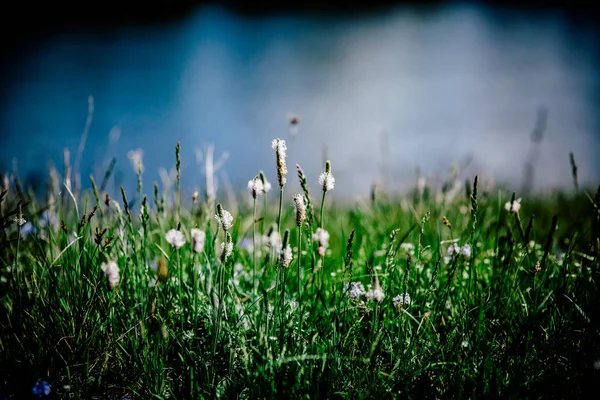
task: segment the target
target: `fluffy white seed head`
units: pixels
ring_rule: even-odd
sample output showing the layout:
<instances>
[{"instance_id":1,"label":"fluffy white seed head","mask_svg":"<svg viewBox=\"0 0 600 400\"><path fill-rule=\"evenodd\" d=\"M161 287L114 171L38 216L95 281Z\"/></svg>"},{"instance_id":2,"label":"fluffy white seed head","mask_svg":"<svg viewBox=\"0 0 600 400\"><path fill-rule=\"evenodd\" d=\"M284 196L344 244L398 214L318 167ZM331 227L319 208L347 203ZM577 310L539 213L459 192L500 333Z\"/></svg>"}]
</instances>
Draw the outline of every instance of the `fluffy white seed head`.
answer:
<instances>
[{"instance_id":1,"label":"fluffy white seed head","mask_svg":"<svg viewBox=\"0 0 600 400\"><path fill-rule=\"evenodd\" d=\"M217 206L217 213L215 216L215 218L220 225L221 225L222 229L226 231L232 227L233 223L233 218L231 214L229 212L222 208L222 207L219 203Z\"/></svg>"},{"instance_id":2,"label":"fluffy white seed head","mask_svg":"<svg viewBox=\"0 0 600 400\"><path fill-rule=\"evenodd\" d=\"M137 150L133 150L129 151L127 155L131 163L134 172L138 174L143 172L144 169L143 164L143 150L141 149L135 149Z\"/></svg>"},{"instance_id":3,"label":"fluffy white seed head","mask_svg":"<svg viewBox=\"0 0 600 400\"><path fill-rule=\"evenodd\" d=\"M166 237L167 242L172 245L175 249L179 249L180 248L186 243L185 239L183 235L180 231L173 229L172 229L167 232Z\"/></svg>"},{"instance_id":4,"label":"fluffy white seed head","mask_svg":"<svg viewBox=\"0 0 600 400\"><path fill-rule=\"evenodd\" d=\"M283 267L288 267L291 262L293 257L292 250L289 244L283 250L281 254L281 263Z\"/></svg>"},{"instance_id":5,"label":"fluffy white seed head","mask_svg":"<svg viewBox=\"0 0 600 400\"><path fill-rule=\"evenodd\" d=\"M203 252L204 250L206 237L206 233L202 230L198 229L193 229L191 230L192 242L192 247L194 252L199 253Z\"/></svg>"},{"instance_id":6,"label":"fluffy white seed head","mask_svg":"<svg viewBox=\"0 0 600 400\"><path fill-rule=\"evenodd\" d=\"M324 172L320 174L318 182L319 184L322 188L322 190L326 192L334 189L335 185L335 179L331 173L332 172Z\"/></svg>"},{"instance_id":7,"label":"fluffy white seed head","mask_svg":"<svg viewBox=\"0 0 600 400\"><path fill-rule=\"evenodd\" d=\"M279 252L282 246L282 238L280 234L277 229L277 225L273 224L267 234L263 236L263 242L266 246Z\"/></svg>"},{"instance_id":8,"label":"fluffy white seed head","mask_svg":"<svg viewBox=\"0 0 600 400\"><path fill-rule=\"evenodd\" d=\"M101 268L105 275L112 290L119 282L120 278L120 271L118 266L115 261L109 261L102 264Z\"/></svg>"},{"instance_id":9,"label":"fluffy white seed head","mask_svg":"<svg viewBox=\"0 0 600 400\"><path fill-rule=\"evenodd\" d=\"M385 296L381 288L379 286L378 288L374 288L366 293L365 296L370 300L374 302L382 302Z\"/></svg>"},{"instance_id":10,"label":"fluffy white seed head","mask_svg":"<svg viewBox=\"0 0 600 400\"><path fill-rule=\"evenodd\" d=\"M518 213L520 209L521 205L520 203L522 199L520 198L518 199L516 199L511 205L511 201L509 201L506 203L505 204L505 209L510 212L514 213Z\"/></svg>"},{"instance_id":11,"label":"fluffy white seed head","mask_svg":"<svg viewBox=\"0 0 600 400\"><path fill-rule=\"evenodd\" d=\"M319 247L322 247L327 248L329 243L329 239L330 235L329 234L325 229L321 228L317 228L317 229L313 235L313 240L314 240L318 243Z\"/></svg>"},{"instance_id":12,"label":"fluffy white seed head","mask_svg":"<svg viewBox=\"0 0 600 400\"><path fill-rule=\"evenodd\" d=\"M376 274L374 281L372 289L368 291L365 295L368 299L374 302L382 302L385 296L379 282L377 275Z\"/></svg>"},{"instance_id":13,"label":"fluffy white seed head","mask_svg":"<svg viewBox=\"0 0 600 400\"><path fill-rule=\"evenodd\" d=\"M264 186L262 182L258 176L248 182L248 189L253 198L256 199L259 195L264 193Z\"/></svg>"}]
</instances>

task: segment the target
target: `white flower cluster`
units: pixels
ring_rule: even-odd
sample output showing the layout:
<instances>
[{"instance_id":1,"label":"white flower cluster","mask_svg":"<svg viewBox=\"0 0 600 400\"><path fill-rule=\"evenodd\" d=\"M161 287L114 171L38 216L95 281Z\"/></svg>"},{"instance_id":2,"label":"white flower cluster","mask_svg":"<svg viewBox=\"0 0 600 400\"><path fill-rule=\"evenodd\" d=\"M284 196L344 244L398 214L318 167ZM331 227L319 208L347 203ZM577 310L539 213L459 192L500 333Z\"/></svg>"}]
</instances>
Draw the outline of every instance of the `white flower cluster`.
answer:
<instances>
[{"instance_id":1,"label":"white flower cluster","mask_svg":"<svg viewBox=\"0 0 600 400\"><path fill-rule=\"evenodd\" d=\"M295 210L295 219L297 226L301 226L305 219L306 215L306 205L304 196L300 194L296 194L293 199L294 200Z\"/></svg>"},{"instance_id":2,"label":"white flower cluster","mask_svg":"<svg viewBox=\"0 0 600 400\"><path fill-rule=\"evenodd\" d=\"M167 242L172 245L175 249L178 249L182 247L186 242L184 237L183 234L179 231L175 229L172 229L167 232L166 237Z\"/></svg>"},{"instance_id":3,"label":"white flower cluster","mask_svg":"<svg viewBox=\"0 0 600 400\"><path fill-rule=\"evenodd\" d=\"M279 252L282 246L282 239L280 234L276 229L276 224L267 234L262 237L262 243L268 247L272 249L274 249L278 252Z\"/></svg>"},{"instance_id":4,"label":"white flower cluster","mask_svg":"<svg viewBox=\"0 0 600 400\"><path fill-rule=\"evenodd\" d=\"M411 299L409 294L407 293L402 294L404 295L398 295L392 299L393 304L396 308L400 309L401 307L406 305L407 306L411 304Z\"/></svg>"},{"instance_id":5,"label":"white flower cluster","mask_svg":"<svg viewBox=\"0 0 600 400\"><path fill-rule=\"evenodd\" d=\"M130 161L131 161L132 167L135 173L142 173L144 169L142 160L143 158L143 150L141 149L135 149L137 150L133 150L129 151L127 155Z\"/></svg>"},{"instance_id":6,"label":"white flower cluster","mask_svg":"<svg viewBox=\"0 0 600 400\"><path fill-rule=\"evenodd\" d=\"M320 174L318 181L319 184L325 192L328 191L333 190L335 186L335 179L331 172L324 172Z\"/></svg>"},{"instance_id":7,"label":"white flower cluster","mask_svg":"<svg viewBox=\"0 0 600 400\"><path fill-rule=\"evenodd\" d=\"M363 284L360 282L350 282L345 285L344 289L344 293L348 295L349 298L354 299L358 299L366 294Z\"/></svg>"},{"instance_id":8,"label":"white flower cluster","mask_svg":"<svg viewBox=\"0 0 600 400\"><path fill-rule=\"evenodd\" d=\"M375 285L372 289L367 292L366 292L365 296L370 300L374 302L382 302L385 296L380 286L379 285Z\"/></svg>"},{"instance_id":9,"label":"white flower cluster","mask_svg":"<svg viewBox=\"0 0 600 400\"><path fill-rule=\"evenodd\" d=\"M460 254L466 257L470 257L471 255L471 249L470 245L466 244L462 247L455 243L454 243L449 246L447 251L448 257L452 257L454 253Z\"/></svg>"},{"instance_id":10,"label":"white flower cluster","mask_svg":"<svg viewBox=\"0 0 600 400\"><path fill-rule=\"evenodd\" d=\"M319 256L324 256L325 254L326 248L328 247L329 243L330 234L324 229L320 228L317 228L317 229L313 235L313 240L317 241L318 247L318 252Z\"/></svg>"},{"instance_id":11,"label":"white flower cluster","mask_svg":"<svg viewBox=\"0 0 600 400\"><path fill-rule=\"evenodd\" d=\"M112 261L108 261L108 262L101 265L102 270L105 274L111 289L115 287L119 283L120 277L120 271L118 266L116 262Z\"/></svg>"},{"instance_id":12,"label":"white flower cluster","mask_svg":"<svg viewBox=\"0 0 600 400\"><path fill-rule=\"evenodd\" d=\"M509 201L505 203L505 208L508 212L517 213L520 209L521 205L520 203L522 199L520 198L518 199L517 199L513 202Z\"/></svg>"},{"instance_id":13,"label":"white flower cluster","mask_svg":"<svg viewBox=\"0 0 600 400\"><path fill-rule=\"evenodd\" d=\"M265 186L258 176L254 178L255 179L249 181L248 184L248 189L254 199L255 199L261 194L265 193Z\"/></svg>"},{"instance_id":14,"label":"white flower cluster","mask_svg":"<svg viewBox=\"0 0 600 400\"><path fill-rule=\"evenodd\" d=\"M281 263L283 267L288 267L292 260L293 255L292 254L292 250L289 244L288 244L282 252L281 255Z\"/></svg>"},{"instance_id":15,"label":"white flower cluster","mask_svg":"<svg viewBox=\"0 0 600 400\"><path fill-rule=\"evenodd\" d=\"M280 187L285 186L286 182L287 169L286 164L286 151L287 149L285 140L277 138L272 141L272 147L276 154L276 159L278 180Z\"/></svg>"},{"instance_id":16,"label":"white flower cluster","mask_svg":"<svg viewBox=\"0 0 600 400\"><path fill-rule=\"evenodd\" d=\"M192 242L192 247L194 252L199 253L203 252L204 250L206 237L206 233L202 230L198 229L193 229L191 230Z\"/></svg>"},{"instance_id":17,"label":"white flower cluster","mask_svg":"<svg viewBox=\"0 0 600 400\"><path fill-rule=\"evenodd\" d=\"M234 243L230 242L225 241L227 242L222 242L221 245L222 258L223 260L227 260L231 255L233 250L233 244Z\"/></svg>"},{"instance_id":18,"label":"white flower cluster","mask_svg":"<svg viewBox=\"0 0 600 400\"><path fill-rule=\"evenodd\" d=\"M226 231L227 230L231 228L233 224L233 215L224 209L222 209L222 216L219 216L219 214L216 214L215 217L216 221L221 225L222 229Z\"/></svg>"}]
</instances>

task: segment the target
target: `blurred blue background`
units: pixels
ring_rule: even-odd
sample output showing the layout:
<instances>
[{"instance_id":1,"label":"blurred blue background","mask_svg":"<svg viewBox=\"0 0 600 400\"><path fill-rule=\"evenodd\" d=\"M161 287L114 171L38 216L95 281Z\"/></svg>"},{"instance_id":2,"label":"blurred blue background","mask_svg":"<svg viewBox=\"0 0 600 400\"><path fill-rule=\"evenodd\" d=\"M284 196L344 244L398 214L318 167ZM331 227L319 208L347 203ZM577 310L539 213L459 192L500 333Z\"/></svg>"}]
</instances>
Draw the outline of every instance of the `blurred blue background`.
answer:
<instances>
[{"instance_id":1,"label":"blurred blue background","mask_svg":"<svg viewBox=\"0 0 600 400\"><path fill-rule=\"evenodd\" d=\"M54 27L51 34L40 36L4 58L0 103L1 167L10 171L16 158L21 177L45 176L50 162L62 170L63 148L69 148L74 163L88 114L88 96L93 96L94 114L80 168L85 186L91 172L99 182L112 158L117 156L116 181L135 191L136 178L126 153L139 148L143 150L145 192L155 180L160 182L159 167L174 168L176 142L182 142L182 180L186 194L205 187L199 154L212 143L216 159L225 152L229 156L217 174L220 188L227 179L238 191L262 169L273 183L276 178L271 140L277 136L288 140L290 187L297 188L294 164L300 163L314 186L324 158L331 159L337 182L336 195L365 195L374 181L398 191L414 185L417 166L423 175L445 178L453 161L463 165L462 178L479 174L519 190L523 184L524 165L534 156L534 189L571 186L569 151L575 152L581 182L596 185L600 177L600 41L596 20L571 15L555 8L535 9L473 3L444 3L424 6L390 5L364 12L326 13L283 10L266 13L244 13L231 7L205 4L189 8L176 18L145 24L123 22L65 29ZM531 136L540 107L547 107L547 127L540 143L532 145ZM301 116L296 135L290 134L288 113Z\"/></svg>"}]
</instances>

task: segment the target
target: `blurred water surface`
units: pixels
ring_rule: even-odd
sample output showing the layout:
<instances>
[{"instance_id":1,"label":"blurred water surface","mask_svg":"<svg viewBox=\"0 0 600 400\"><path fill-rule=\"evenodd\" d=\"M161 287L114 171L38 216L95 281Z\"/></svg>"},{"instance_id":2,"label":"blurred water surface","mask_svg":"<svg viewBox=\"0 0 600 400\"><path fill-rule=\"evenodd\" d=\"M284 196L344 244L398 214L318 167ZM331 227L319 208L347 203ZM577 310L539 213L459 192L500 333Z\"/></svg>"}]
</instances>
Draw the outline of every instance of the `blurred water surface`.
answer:
<instances>
[{"instance_id":1,"label":"blurred water surface","mask_svg":"<svg viewBox=\"0 0 600 400\"><path fill-rule=\"evenodd\" d=\"M288 139L290 183L297 188L294 164L300 163L315 186L324 156L331 159L337 182L336 195L366 194L374 181L398 190L414 184L416 166L423 174L445 177L451 163L471 159L462 176L481 174L519 189L526 159L535 153L535 189L571 185L569 151L573 151L578 162L580 181L597 184L600 174L600 62L598 30L592 24L568 18L557 12L527 12L467 5L419 9L398 8L350 16L278 14L248 17L215 7L206 7L180 21L160 26L113 28L109 31L68 32L48 38L18 60L3 78L0 161L9 169L15 157L22 175L45 169L50 162L62 167L62 149L69 148L73 163L87 117L89 95L94 97L94 114L81 164L84 185L92 172L99 182L112 157L117 157L117 181L134 190L136 180L126 153L143 148L144 182L149 193L152 181L160 181L159 167L173 168L176 141L182 144L182 179L187 191L204 187L203 169L197 163L200 150L213 143L216 157L225 152L230 156L218 172L221 186L226 178L239 189L261 169L275 182L274 156L270 143L275 136ZM548 108L547 130L533 154L530 138L540 105ZM292 112L301 117L297 135L291 137L286 114Z\"/></svg>"}]
</instances>

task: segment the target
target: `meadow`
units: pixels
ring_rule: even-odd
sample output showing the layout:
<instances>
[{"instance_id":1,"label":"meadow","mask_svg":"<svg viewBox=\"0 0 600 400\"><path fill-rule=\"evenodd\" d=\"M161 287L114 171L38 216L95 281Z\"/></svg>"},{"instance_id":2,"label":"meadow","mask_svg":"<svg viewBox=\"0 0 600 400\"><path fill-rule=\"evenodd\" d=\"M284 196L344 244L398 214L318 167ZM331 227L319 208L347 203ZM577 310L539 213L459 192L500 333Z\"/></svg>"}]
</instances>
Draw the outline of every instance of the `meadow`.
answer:
<instances>
[{"instance_id":1,"label":"meadow","mask_svg":"<svg viewBox=\"0 0 600 400\"><path fill-rule=\"evenodd\" d=\"M90 177L91 190L80 190L69 164L61 172L51 170L43 199L25 188L15 173L3 175L0 202L0 398L146 399L191 398L581 398L598 389L600 372L600 190L578 187L575 159L571 161L575 189L521 197L474 177L458 182L451 177L443 188L430 187L425 181L399 197L379 188L361 201L340 203L328 197L335 188L335 161L326 164L320 177L306 177L299 166L287 166L285 141L273 140L273 160L265 160L265 168L277 172L277 180L269 183L260 171L249 178L245 201L232 201L208 189L182 199L179 144L175 150L176 177L171 188L154 185L148 193L141 183L144 168L141 156L129 155L140 182L136 192L110 196L104 188L113 176ZM302 191L290 194L286 186L291 179L299 179Z\"/></svg>"}]
</instances>

